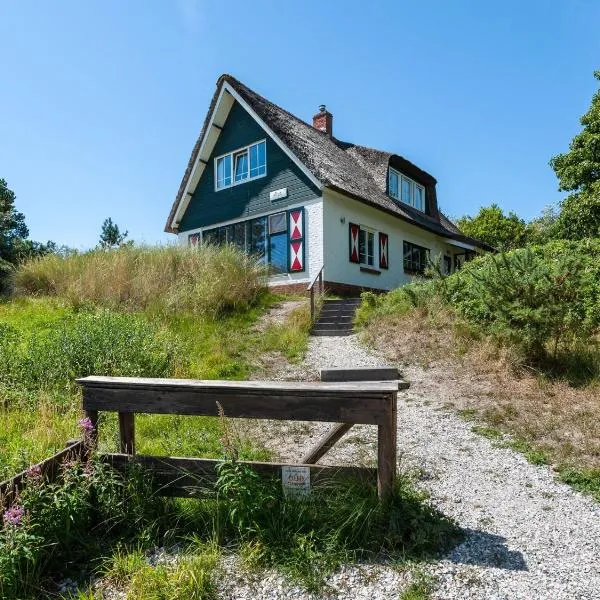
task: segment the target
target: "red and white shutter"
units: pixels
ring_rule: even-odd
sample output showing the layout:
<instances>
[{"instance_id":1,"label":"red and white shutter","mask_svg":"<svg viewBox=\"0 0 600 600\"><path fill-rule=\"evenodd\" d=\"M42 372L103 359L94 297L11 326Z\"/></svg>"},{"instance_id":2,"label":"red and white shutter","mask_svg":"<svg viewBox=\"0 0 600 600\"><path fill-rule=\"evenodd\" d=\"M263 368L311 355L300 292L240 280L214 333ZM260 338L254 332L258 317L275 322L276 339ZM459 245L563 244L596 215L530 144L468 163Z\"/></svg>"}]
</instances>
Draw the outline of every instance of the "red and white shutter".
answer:
<instances>
[{"instance_id":1,"label":"red and white shutter","mask_svg":"<svg viewBox=\"0 0 600 600\"><path fill-rule=\"evenodd\" d=\"M301 272L305 270L305 257L304 218L304 208L290 210L288 213L288 222L289 242L290 246L289 251L289 272Z\"/></svg>"},{"instance_id":2,"label":"red and white shutter","mask_svg":"<svg viewBox=\"0 0 600 600\"><path fill-rule=\"evenodd\" d=\"M350 262L356 263L360 263L359 250L359 236L360 226L353 223L349 223L349 258Z\"/></svg>"},{"instance_id":3,"label":"red and white shutter","mask_svg":"<svg viewBox=\"0 0 600 600\"><path fill-rule=\"evenodd\" d=\"M199 244L200 240L200 236L199 232L194 234L190 234L188 237L188 242L189 246L193 247L197 247Z\"/></svg>"},{"instance_id":4,"label":"red and white shutter","mask_svg":"<svg viewBox=\"0 0 600 600\"><path fill-rule=\"evenodd\" d=\"M379 235L379 267L382 269L388 269L389 265L388 259L389 255L388 251L389 241L388 235L380 232Z\"/></svg>"}]
</instances>

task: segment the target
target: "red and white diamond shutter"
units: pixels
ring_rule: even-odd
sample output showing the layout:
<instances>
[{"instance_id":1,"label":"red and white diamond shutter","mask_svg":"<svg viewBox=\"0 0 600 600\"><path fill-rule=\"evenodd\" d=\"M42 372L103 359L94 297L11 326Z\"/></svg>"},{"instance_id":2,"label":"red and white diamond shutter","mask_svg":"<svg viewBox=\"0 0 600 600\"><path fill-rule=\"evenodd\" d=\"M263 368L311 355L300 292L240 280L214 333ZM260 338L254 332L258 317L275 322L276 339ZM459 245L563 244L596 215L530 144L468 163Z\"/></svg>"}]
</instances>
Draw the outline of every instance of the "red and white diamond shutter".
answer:
<instances>
[{"instance_id":1,"label":"red and white diamond shutter","mask_svg":"<svg viewBox=\"0 0 600 600\"><path fill-rule=\"evenodd\" d=\"M389 255L388 253L389 239L387 234L379 232L379 267L383 269L388 269L389 265L388 259Z\"/></svg>"},{"instance_id":2,"label":"red and white diamond shutter","mask_svg":"<svg viewBox=\"0 0 600 600\"><path fill-rule=\"evenodd\" d=\"M305 270L305 237L304 208L290 210L288 213L289 251L289 272L301 272Z\"/></svg>"},{"instance_id":3,"label":"red and white diamond shutter","mask_svg":"<svg viewBox=\"0 0 600 600\"><path fill-rule=\"evenodd\" d=\"M200 235L201 234L198 233L194 234L190 234L188 237L188 242L189 246L193 247L197 247L199 245L200 239Z\"/></svg>"},{"instance_id":4,"label":"red and white diamond shutter","mask_svg":"<svg viewBox=\"0 0 600 600\"><path fill-rule=\"evenodd\" d=\"M360 226L353 223L349 223L349 258L350 262L355 263L360 263L359 250L359 236Z\"/></svg>"}]
</instances>

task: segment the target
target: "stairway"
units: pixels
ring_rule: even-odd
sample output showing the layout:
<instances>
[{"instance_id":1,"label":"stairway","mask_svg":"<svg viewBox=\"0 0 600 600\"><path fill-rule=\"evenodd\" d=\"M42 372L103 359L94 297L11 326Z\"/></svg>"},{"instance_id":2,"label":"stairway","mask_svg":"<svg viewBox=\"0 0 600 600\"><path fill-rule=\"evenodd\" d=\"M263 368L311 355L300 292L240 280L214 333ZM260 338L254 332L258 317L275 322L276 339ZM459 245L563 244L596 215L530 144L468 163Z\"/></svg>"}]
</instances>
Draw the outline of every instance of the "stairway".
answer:
<instances>
[{"instance_id":1,"label":"stairway","mask_svg":"<svg viewBox=\"0 0 600 600\"><path fill-rule=\"evenodd\" d=\"M324 300L320 314L311 331L311 335L316 336L345 336L353 333L353 322L356 310L361 301L360 298L347 298L335 300Z\"/></svg>"}]
</instances>

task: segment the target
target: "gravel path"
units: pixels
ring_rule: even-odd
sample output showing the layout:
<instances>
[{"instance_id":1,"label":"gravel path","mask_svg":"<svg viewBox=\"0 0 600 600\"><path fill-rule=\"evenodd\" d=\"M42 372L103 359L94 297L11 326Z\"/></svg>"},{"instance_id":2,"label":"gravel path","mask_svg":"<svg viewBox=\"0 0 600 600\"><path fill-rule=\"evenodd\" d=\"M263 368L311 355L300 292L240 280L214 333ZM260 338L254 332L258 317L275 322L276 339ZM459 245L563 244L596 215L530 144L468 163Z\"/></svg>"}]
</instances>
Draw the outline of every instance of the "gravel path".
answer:
<instances>
[{"instance_id":1,"label":"gravel path","mask_svg":"<svg viewBox=\"0 0 600 600\"><path fill-rule=\"evenodd\" d=\"M398 445L400 468L418 467L423 474L420 484L430 492L433 503L447 515L452 516L467 533L465 540L440 560L424 568L437 579L433 599L600 599L600 505L556 481L548 468L531 465L520 455L472 432L471 425L448 409L454 394L451 376L413 366L403 370L412 387L399 395ZM360 346L355 336L335 338L312 338L304 364L297 367L295 374L300 378L315 376L321 367L376 366L382 364L381 359ZM366 577L361 576L360 570L348 568L340 576L351 579L351 585L332 596L340 598L397 598L408 577L382 565ZM368 427L356 427L328 455L329 462L371 463L375 454L375 431ZM322 424L289 432L284 446L274 446L287 457L297 459L326 427ZM232 598L305 598L304 594L280 583L255 595L225 596ZM282 438L273 434L272 444L281 444ZM294 373L288 369L284 377L294 379Z\"/></svg>"}]
</instances>

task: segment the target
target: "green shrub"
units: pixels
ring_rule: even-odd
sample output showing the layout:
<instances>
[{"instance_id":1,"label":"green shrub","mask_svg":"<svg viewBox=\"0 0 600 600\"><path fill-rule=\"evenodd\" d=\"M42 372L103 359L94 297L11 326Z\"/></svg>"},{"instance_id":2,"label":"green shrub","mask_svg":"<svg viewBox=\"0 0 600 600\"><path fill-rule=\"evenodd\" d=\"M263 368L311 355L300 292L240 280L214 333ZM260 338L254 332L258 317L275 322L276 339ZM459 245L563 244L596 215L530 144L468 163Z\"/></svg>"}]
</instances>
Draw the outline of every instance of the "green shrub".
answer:
<instances>
[{"instance_id":1,"label":"green shrub","mask_svg":"<svg viewBox=\"0 0 600 600\"><path fill-rule=\"evenodd\" d=\"M0 322L0 388L17 389L32 392L38 390L73 390L75 378L88 375L166 377L172 374L175 360L176 346L172 337L152 323L134 315L101 311L94 313L77 313L56 328L33 334L27 339L20 340L17 330Z\"/></svg>"},{"instance_id":2,"label":"green shrub","mask_svg":"<svg viewBox=\"0 0 600 600\"><path fill-rule=\"evenodd\" d=\"M206 246L195 249L176 246L154 247L124 247L114 250L98 250L65 256L50 255L26 263L18 268L13 279L15 293L23 295L44 295L62 297L76 307L91 304L110 308L147 310L170 314L184 312L200 315L216 316L228 311L249 308L265 290L265 267L249 256L231 246L220 247Z\"/></svg>"},{"instance_id":3,"label":"green shrub","mask_svg":"<svg viewBox=\"0 0 600 600\"><path fill-rule=\"evenodd\" d=\"M519 346L527 358L533 360L545 358L549 355L556 356L558 351L589 340L600 324L598 305L600 298L600 283L596 277L598 269L582 251L553 253L548 249L540 248L536 250L525 249L498 255L488 255L464 267L461 271L438 283L437 287L444 298L467 321L477 325L497 339Z\"/></svg>"}]
</instances>

